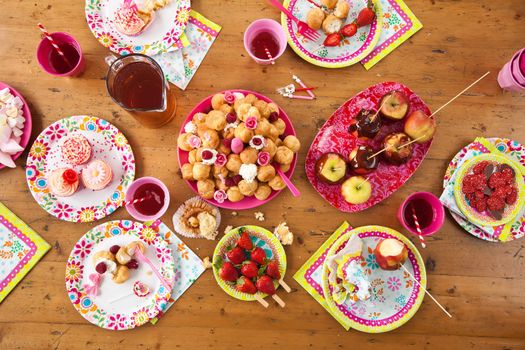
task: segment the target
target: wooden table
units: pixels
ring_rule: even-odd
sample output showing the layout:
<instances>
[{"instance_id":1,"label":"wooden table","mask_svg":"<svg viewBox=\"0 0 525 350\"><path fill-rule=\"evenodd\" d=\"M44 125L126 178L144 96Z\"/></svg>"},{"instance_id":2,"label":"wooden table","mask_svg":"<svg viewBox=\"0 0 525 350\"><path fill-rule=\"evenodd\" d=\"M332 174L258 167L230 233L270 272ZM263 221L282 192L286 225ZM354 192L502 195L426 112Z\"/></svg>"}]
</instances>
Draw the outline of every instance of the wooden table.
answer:
<instances>
[{"instance_id":1,"label":"wooden table","mask_svg":"<svg viewBox=\"0 0 525 350\"><path fill-rule=\"evenodd\" d=\"M0 80L17 88L29 102L34 124L32 140L50 123L69 115L88 114L107 118L126 134L134 150L137 163L137 176L152 175L161 179L169 186L173 199L165 221L171 225L171 213L193 193L181 180L176 160L176 137L182 120L195 104L204 97L219 90L234 88L256 90L276 100L293 119L303 146L294 180L303 195L300 200L285 191L270 203L256 210L244 211L234 218L229 211L223 211L223 225L258 224L253 213L259 209L267 216L263 226L271 228L285 219L297 236L294 245L286 248L289 264L286 280L294 288L291 294L280 293L288 306L282 310L273 302L269 309L232 299L219 289L209 270L191 287L157 325L124 332L110 332L89 324L72 307L64 288L64 266L71 249L81 235L97 224L77 224L62 222L49 215L36 204L27 188L24 172L26 154L17 161L18 169L0 171L0 200L44 237L54 247L0 305L0 349L112 349L267 348L486 349L525 349L525 254L523 240L505 244L491 244L468 235L448 216L442 231L429 240L428 248L421 252L426 262L429 288L454 316L450 320L427 298L416 315L404 326L390 333L373 335L352 331L347 332L291 278L294 273L344 219L354 225L379 224L401 230L395 214L402 200L413 191L441 192L443 174L450 159L458 150L478 136L503 136L525 142L524 119L525 95L503 93L495 81L500 68L523 44L525 25L523 0L508 0L499 4L486 0L411 0L407 3L424 25L423 29L368 72L359 65L339 70L320 69L303 61L289 48L274 67L257 66L244 51L242 37L245 27L253 20L264 17L278 18L278 13L262 0L193 0L193 7L223 27L222 32L186 91L178 93L178 113L174 122L158 130L145 130L109 99L103 82L107 68L103 59L109 53L93 37L85 22L83 1L0 1L4 14L0 23ZM430 153L412 179L390 198L362 213L347 214L336 211L316 193L305 178L304 155L317 130L339 105L367 86L383 81L400 81L413 88L434 110L488 70L494 72L438 115L439 129ZM87 69L82 77L74 79L53 78L40 70L34 52L41 35L35 25L41 20L49 29L71 33L81 42L87 62ZM317 101L284 100L275 93L275 88L289 83L292 71L310 84L319 86ZM200 257L210 256L216 242L184 239ZM129 218L121 208L110 219Z\"/></svg>"}]
</instances>

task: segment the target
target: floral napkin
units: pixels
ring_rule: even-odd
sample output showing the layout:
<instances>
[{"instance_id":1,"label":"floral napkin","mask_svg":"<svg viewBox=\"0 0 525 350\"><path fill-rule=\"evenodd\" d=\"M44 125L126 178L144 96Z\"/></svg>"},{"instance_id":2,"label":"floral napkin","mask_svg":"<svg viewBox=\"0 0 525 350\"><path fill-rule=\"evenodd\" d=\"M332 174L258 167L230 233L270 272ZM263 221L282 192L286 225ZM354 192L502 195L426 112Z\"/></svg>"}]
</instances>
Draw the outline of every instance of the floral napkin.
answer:
<instances>
[{"instance_id":1,"label":"floral napkin","mask_svg":"<svg viewBox=\"0 0 525 350\"><path fill-rule=\"evenodd\" d=\"M473 157L483 154L492 153L503 154L488 140L480 137L475 139L475 141L466 147L466 154L459 160L455 167L458 169L467 161ZM521 226L521 222L525 221L524 210L521 213L517 215L517 219L504 225L496 226L487 226L475 225L485 232L493 237L497 238L502 241L507 241L508 237L514 225ZM450 175L450 178L445 187L440 199L444 206L445 206L455 213L466 219L464 215L458 207L454 195L454 188L455 182L458 172L456 171ZM510 159L514 160L516 165L522 170L522 174L525 174L525 168L518 159L513 159L507 152L506 156Z\"/></svg>"},{"instance_id":2,"label":"floral napkin","mask_svg":"<svg viewBox=\"0 0 525 350\"><path fill-rule=\"evenodd\" d=\"M190 44L175 51L159 54L152 56L161 66L166 77L169 81L184 91L191 80L220 32L221 27L203 16L197 12L191 9L189 20L184 35L184 39Z\"/></svg>"},{"instance_id":3,"label":"floral napkin","mask_svg":"<svg viewBox=\"0 0 525 350\"><path fill-rule=\"evenodd\" d=\"M383 11L383 25L379 41L373 51L361 61L364 67L368 70L423 27L422 24L402 0L379 0Z\"/></svg>"},{"instance_id":4,"label":"floral napkin","mask_svg":"<svg viewBox=\"0 0 525 350\"><path fill-rule=\"evenodd\" d=\"M36 264L50 248L50 245L46 242L34 231L9 210L5 205L0 202L0 303L21 280Z\"/></svg>"},{"instance_id":5,"label":"floral napkin","mask_svg":"<svg viewBox=\"0 0 525 350\"><path fill-rule=\"evenodd\" d=\"M174 255L175 261L175 280L170 299L165 309L149 322L155 325L162 316L200 276L205 270L202 260L181 241L164 223L160 223L158 226L159 233L167 242Z\"/></svg>"},{"instance_id":6,"label":"floral napkin","mask_svg":"<svg viewBox=\"0 0 525 350\"><path fill-rule=\"evenodd\" d=\"M328 251L336 240L344 234L353 229L346 220L321 246L305 263L294 275L293 278L319 303L347 330L351 329L347 322L346 322L331 311L325 300L321 281L324 263Z\"/></svg>"}]
</instances>

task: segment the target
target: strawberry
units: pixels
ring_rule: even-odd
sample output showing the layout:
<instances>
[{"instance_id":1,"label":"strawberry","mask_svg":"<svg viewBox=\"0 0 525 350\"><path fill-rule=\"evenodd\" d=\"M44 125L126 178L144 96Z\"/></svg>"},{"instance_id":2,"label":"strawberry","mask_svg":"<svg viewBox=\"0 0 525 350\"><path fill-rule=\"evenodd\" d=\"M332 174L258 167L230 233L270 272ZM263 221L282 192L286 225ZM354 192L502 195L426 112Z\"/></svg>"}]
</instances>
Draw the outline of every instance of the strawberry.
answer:
<instances>
[{"instance_id":1,"label":"strawberry","mask_svg":"<svg viewBox=\"0 0 525 350\"><path fill-rule=\"evenodd\" d=\"M238 246L246 250L252 250L253 248L253 244L247 232L243 232L240 237L237 241L237 246Z\"/></svg>"},{"instance_id":2,"label":"strawberry","mask_svg":"<svg viewBox=\"0 0 525 350\"><path fill-rule=\"evenodd\" d=\"M244 250L240 247L234 247L234 248L227 252L226 255L229 260L234 264L237 265L242 263L246 258L246 256Z\"/></svg>"},{"instance_id":3,"label":"strawberry","mask_svg":"<svg viewBox=\"0 0 525 350\"><path fill-rule=\"evenodd\" d=\"M252 251L251 256L251 261L255 262L260 265L263 265L266 261L267 257L266 254L262 248L258 247L257 247Z\"/></svg>"},{"instance_id":4,"label":"strawberry","mask_svg":"<svg viewBox=\"0 0 525 350\"><path fill-rule=\"evenodd\" d=\"M229 262L224 262L220 268L219 271L219 275L223 280L232 282L237 280L238 276L238 273L233 264Z\"/></svg>"},{"instance_id":5,"label":"strawberry","mask_svg":"<svg viewBox=\"0 0 525 350\"><path fill-rule=\"evenodd\" d=\"M368 25L370 25L373 21L375 17L375 13L373 7L369 1L368 7L362 9L359 13L356 21L357 27L362 27Z\"/></svg>"},{"instance_id":6,"label":"strawberry","mask_svg":"<svg viewBox=\"0 0 525 350\"><path fill-rule=\"evenodd\" d=\"M323 43L324 46L334 47L339 45L341 41L341 37L339 33L333 33L328 35L327 35Z\"/></svg>"},{"instance_id":7,"label":"strawberry","mask_svg":"<svg viewBox=\"0 0 525 350\"><path fill-rule=\"evenodd\" d=\"M258 276L258 272L259 272L257 264L251 261L248 261L244 262L241 268L241 274L249 278L254 278Z\"/></svg>"},{"instance_id":8,"label":"strawberry","mask_svg":"<svg viewBox=\"0 0 525 350\"><path fill-rule=\"evenodd\" d=\"M277 261L273 260L269 262L268 263L266 267L266 274L272 278L275 279L279 280L281 279L281 275L279 271L279 265Z\"/></svg>"},{"instance_id":9,"label":"strawberry","mask_svg":"<svg viewBox=\"0 0 525 350\"><path fill-rule=\"evenodd\" d=\"M275 287L272 278L266 275L265 275L263 276L262 276L257 280L256 285L257 289L263 293L271 295L275 294Z\"/></svg>"},{"instance_id":10,"label":"strawberry","mask_svg":"<svg viewBox=\"0 0 525 350\"><path fill-rule=\"evenodd\" d=\"M241 276L236 282L236 289L241 292L251 294L255 294L257 291L257 289L253 283L250 279L244 276Z\"/></svg>"},{"instance_id":11,"label":"strawberry","mask_svg":"<svg viewBox=\"0 0 525 350\"><path fill-rule=\"evenodd\" d=\"M356 34L357 30L357 25L354 23L350 23L341 28L340 32L343 36L348 37L350 37Z\"/></svg>"}]
</instances>

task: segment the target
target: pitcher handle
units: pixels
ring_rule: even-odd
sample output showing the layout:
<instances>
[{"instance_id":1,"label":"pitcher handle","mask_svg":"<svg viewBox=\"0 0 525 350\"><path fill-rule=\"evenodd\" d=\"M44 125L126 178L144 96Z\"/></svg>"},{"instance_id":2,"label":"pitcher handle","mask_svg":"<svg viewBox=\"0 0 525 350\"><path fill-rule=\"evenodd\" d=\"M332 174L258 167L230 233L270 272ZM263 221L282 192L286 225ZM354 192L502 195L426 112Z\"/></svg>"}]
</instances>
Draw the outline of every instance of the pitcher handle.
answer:
<instances>
[{"instance_id":1,"label":"pitcher handle","mask_svg":"<svg viewBox=\"0 0 525 350\"><path fill-rule=\"evenodd\" d=\"M110 66L119 58L114 55L109 55L104 58L105 62L108 66Z\"/></svg>"}]
</instances>

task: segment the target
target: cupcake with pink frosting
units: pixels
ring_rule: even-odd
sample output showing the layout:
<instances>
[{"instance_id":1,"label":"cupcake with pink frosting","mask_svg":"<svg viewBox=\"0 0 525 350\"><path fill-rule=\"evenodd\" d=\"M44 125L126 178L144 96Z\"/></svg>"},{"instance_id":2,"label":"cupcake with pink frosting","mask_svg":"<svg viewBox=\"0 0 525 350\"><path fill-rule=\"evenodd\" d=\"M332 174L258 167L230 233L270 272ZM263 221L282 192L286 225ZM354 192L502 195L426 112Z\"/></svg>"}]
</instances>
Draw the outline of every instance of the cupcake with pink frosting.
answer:
<instances>
[{"instance_id":1,"label":"cupcake with pink frosting","mask_svg":"<svg viewBox=\"0 0 525 350\"><path fill-rule=\"evenodd\" d=\"M96 191L104 189L111 182L113 177L113 173L111 167L105 162L101 160L95 160L90 163L82 171L82 180L85 187Z\"/></svg>"},{"instance_id":2,"label":"cupcake with pink frosting","mask_svg":"<svg viewBox=\"0 0 525 350\"><path fill-rule=\"evenodd\" d=\"M67 197L71 196L78 190L79 186L79 178L77 173L73 169L65 168L60 168L51 172L47 177L47 185L51 193L58 197Z\"/></svg>"}]
</instances>

